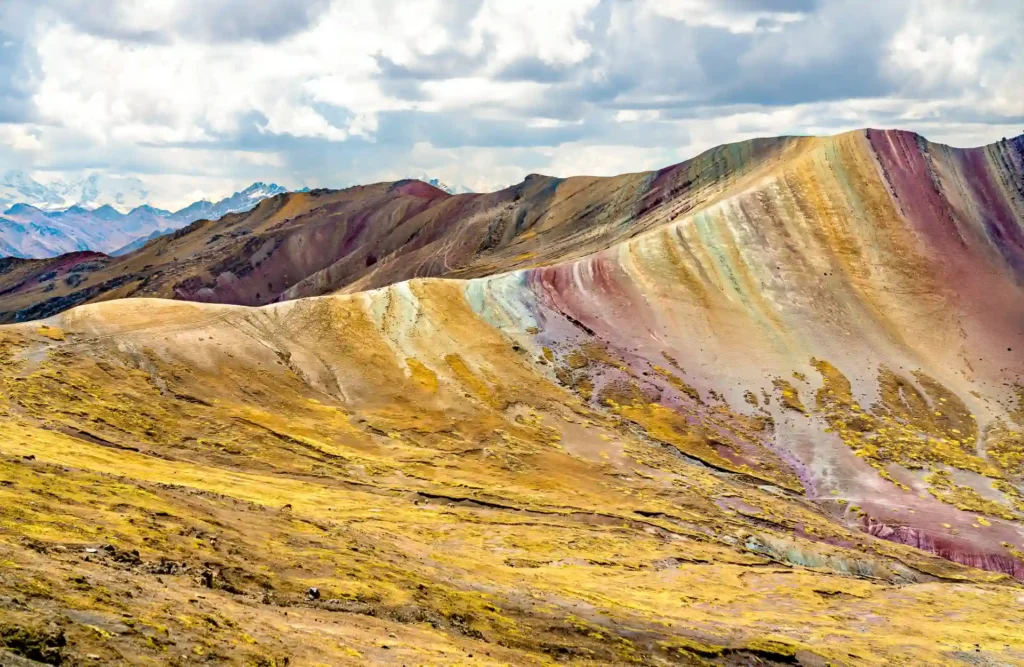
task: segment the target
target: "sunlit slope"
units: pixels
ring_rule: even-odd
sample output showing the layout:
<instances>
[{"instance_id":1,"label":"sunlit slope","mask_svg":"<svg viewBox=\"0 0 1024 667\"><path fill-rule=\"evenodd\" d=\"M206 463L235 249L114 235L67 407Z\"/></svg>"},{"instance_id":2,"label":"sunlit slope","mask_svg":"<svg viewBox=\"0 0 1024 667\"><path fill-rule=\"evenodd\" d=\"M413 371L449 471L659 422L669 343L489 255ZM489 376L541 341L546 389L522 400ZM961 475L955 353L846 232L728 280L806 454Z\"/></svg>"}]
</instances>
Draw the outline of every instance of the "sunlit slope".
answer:
<instances>
[{"instance_id":1,"label":"sunlit slope","mask_svg":"<svg viewBox=\"0 0 1024 667\"><path fill-rule=\"evenodd\" d=\"M701 327L652 328L643 310L608 309L604 329L583 312L556 303L559 291L538 272L471 281L414 281L356 295L304 299L259 309L126 299L74 309L49 321L1 328L0 548L3 622L44 643L64 632L63 654L136 664L205 655L250 664L435 664L774 664L798 661L807 664L959 664L961 654L1014 664L1024 659L1018 600L1024 592L1011 576L966 567L892 540L880 526L949 538L954 552L939 555L1018 575L1020 534L1012 494L983 489L1007 514L961 510L921 493L904 493L838 436L870 433L859 420L946 441L950 426L970 428L958 402L984 402L910 372L938 373L931 365L893 370L905 378L895 395L949 404L947 419L906 409L883 390L879 417L854 407L839 373L871 375L872 356L851 367L839 353L812 371L802 353L822 353L794 333L788 348L748 325L744 348L711 347ZM985 478L933 461L924 464L938 495L970 496L956 485L1016 479L991 458L974 457ZM692 284L649 296L686 313ZM832 496L872 488L878 502ZM720 309L739 325L743 308ZM728 302L709 285L708 304ZM998 405L976 416L987 427ZM581 294L614 296L606 285ZM896 480L917 475L887 466ZM317 602L305 599L311 585L322 592ZM623 270L619 284L641 284ZM997 413L1014 429L1009 410Z\"/></svg>"}]
</instances>

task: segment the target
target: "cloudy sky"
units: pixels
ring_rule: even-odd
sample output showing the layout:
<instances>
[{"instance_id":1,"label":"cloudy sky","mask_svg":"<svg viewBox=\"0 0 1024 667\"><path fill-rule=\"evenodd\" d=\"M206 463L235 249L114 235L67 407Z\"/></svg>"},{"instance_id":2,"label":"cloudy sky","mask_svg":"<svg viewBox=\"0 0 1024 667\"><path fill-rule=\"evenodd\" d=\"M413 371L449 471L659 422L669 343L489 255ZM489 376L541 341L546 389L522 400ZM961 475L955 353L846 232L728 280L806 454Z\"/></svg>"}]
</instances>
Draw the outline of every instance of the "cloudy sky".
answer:
<instances>
[{"instance_id":1,"label":"cloudy sky","mask_svg":"<svg viewBox=\"0 0 1024 667\"><path fill-rule=\"evenodd\" d=\"M886 0L281 0L0 0L0 170L25 169L43 181L94 172L138 176L147 184L154 204L172 208L198 198L225 195L256 180L333 187L426 174L480 191L505 186L534 171L557 175L623 173L676 163L714 145L763 135L832 133L865 126L907 128L952 145L979 145L1024 132L1024 2L1017 0L964 1Z\"/></svg>"}]
</instances>

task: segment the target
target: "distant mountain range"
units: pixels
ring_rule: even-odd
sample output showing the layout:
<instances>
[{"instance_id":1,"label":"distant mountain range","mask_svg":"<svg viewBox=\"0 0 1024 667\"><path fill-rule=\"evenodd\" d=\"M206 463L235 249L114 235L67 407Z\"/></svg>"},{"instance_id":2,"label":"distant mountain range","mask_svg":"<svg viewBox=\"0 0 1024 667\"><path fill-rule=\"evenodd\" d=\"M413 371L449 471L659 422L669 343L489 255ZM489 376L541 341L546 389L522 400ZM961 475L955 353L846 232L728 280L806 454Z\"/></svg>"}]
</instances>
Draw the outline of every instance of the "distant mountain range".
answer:
<instances>
[{"instance_id":1,"label":"distant mountain range","mask_svg":"<svg viewBox=\"0 0 1024 667\"><path fill-rule=\"evenodd\" d=\"M0 257L44 258L77 251L95 251L113 255L122 255L142 247L148 241L181 228L199 219L215 220L227 214L249 211L263 199L289 191L280 185L260 182L217 202L200 200L174 212L153 207L146 203L149 192L140 179L94 173L75 181L42 184L23 171L8 171L0 179ZM449 186L436 178L423 174L417 178L449 194L469 193L473 191L462 185Z\"/></svg>"},{"instance_id":2,"label":"distant mountain range","mask_svg":"<svg viewBox=\"0 0 1024 667\"><path fill-rule=\"evenodd\" d=\"M61 183L44 186L21 172L7 172L0 182L0 204L6 205L0 217L0 255L27 258L50 257L69 252L89 250L113 254L122 254L140 247L148 240L183 227L199 219L217 219L227 214L248 211L264 199L288 191L280 185L260 182L217 202L200 200L174 213L142 203L124 214L110 203L90 206L102 201L126 202L148 194L135 179L120 179L132 187L125 191L109 189L119 181L95 174L71 186ZM80 197L81 201L70 206L65 206L69 198ZM10 204L13 197L21 197L28 200Z\"/></svg>"},{"instance_id":3,"label":"distant mountain range","mask_svg":"<svg viewBox=\"0 0 1024 667\"><path fill-rule=\"evenodd\" d=\"M46 184L37 181L24 171L9 171L0 176L0 210L5 210L15 204L27 204L44 211L64 210L74 206L92 209L105 205L109 205L122 211L127 211L147 203L149 193L144 183L136 178L93 173L71 182L58 181Z\"/></svg>"}]
</instances>

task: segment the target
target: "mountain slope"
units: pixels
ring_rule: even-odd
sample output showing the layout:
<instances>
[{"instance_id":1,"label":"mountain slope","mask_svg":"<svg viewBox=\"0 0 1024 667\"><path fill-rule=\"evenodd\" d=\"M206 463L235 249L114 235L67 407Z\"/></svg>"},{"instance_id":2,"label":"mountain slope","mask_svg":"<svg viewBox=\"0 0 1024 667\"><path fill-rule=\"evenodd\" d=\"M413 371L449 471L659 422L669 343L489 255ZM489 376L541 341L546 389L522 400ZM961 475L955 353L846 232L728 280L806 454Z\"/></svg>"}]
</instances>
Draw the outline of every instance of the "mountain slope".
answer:
<instances>
[{"instance_id":1,"label":"mountain slope","mask_svg":"<svg viewBox=\"0 0 1024 667\"><path fill-rule=\"evenodd\" d=\"M173 233L176 229L170 228L165 229L159 229L154 231L147 236L135 240L121 247L107 253L112 256L120 256L128 254L141 248L148 242L165 235Z\"/></svg>"},{"instance_id":2,"label":"mountain slope","mask_svg":"<svg viewBox=\"0 0 1024 667\"><path fill-rule=\"evenodd\" d=\"M374 184L337 191L317 190L269 198L247 214L230 216L215 222L199 222L175 234L154 241L135 253L76 270L61 258L21 264L18 271L0 275L0 289L9 295L0 301L0 321L45 316L79 303L116 296L151 296L256 305L285 299L380 285L416 276L485 275L503 270L583 256L665 222L666 216L680 213L741 185L800 147L799 139L759 140L716 149L686 163L665 170L610 178L577 177L564 180L532 175L521 184L496 193L451 195L419 181ZM72 286L52 279L53 265L76 274Z\"/></svg>"},{"instance_id":3,"label":"mountain slope","mask_svg":"<svg viewBox=\"0 0 1024 667\"><path fill-rule=\"evenodd\" d=\"M603 179L531 179L502 194L451 196L416 181L279 197L220 224L199 223L118 260L85 253L43 263L56 281L87 280L57 299L108 299L191 282L194 298L242 299L286 269L316 280L289 279L298 298L257 308L151 299L120 299L86 305L31 300L40 262L0 261L6 304L22 299L22 316L64 310L46 321L0 326L0 480L0 553L19 573L0 580L3 614L42 635L57 616L72 654L132 663L190 654L216 655L239 663L416 664L834 664L1019 664L1024 656L1018 609L1024 578L1024 243L1024 138L968 151L939 146L910 133L869 131L826 138L791 138L727 147L662 172ZM304 296L338 286L351 293Z\"/></svg>"},{"instance_id":4,"label":"mountain slope","mask_svg":"<svg viewBox=\"0 0 1024 667\"><path fill-rule=\"evenodd\" d=\"M864 531L855 510L810 500L778 425L798 421L808 430L818 418L791 414L786 393L767 382L746 386L773 399L764 409L723 401L689 382L705 382L708 370L662 359L655 365L584 332L555 310L526 311L531 292L500 278L467 282L418 280L358 295L303 299L259 309L127 299L74 309L46 323L3 328L4 440L0 495L18 494L0 513L15 535L31 535L30 547L0 538L0 550L22 575L0 586L26 603L4 610L23 627L38 628L48 610L61 610L68 651L132 663L199 651L241 662L275 659L336 664L457 663L473 653L485 664L545 664L553 657L574 664L809 664L956 664L957 647L979 645L979 658L1014 663L1024 657L1024 642L1013 609L1022 589L1011 580L961 566ZM1006 530L994 516L986 529L968 529L972 517L954 524L965 533ZM135 630L122 631L126 611ZM880 618L870 634L860 627Z\"/></svg>"}]
</instances>

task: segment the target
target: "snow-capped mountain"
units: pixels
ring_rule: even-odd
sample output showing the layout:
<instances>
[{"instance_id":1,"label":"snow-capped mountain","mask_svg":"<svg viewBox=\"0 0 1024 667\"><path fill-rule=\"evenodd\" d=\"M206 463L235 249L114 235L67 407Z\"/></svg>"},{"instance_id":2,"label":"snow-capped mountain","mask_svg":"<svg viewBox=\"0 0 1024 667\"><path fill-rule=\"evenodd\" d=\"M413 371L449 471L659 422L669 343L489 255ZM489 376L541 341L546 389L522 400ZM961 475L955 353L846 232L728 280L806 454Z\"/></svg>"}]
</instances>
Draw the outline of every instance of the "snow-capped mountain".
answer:
<instances>
[{"instance_id":1,"label":"snow-capped mountain","mask_svg":"<svg viewBox=\"0 0 1024 667\"><path fill-rule=\"evenodd\" d=\"M463 185L450 186L436 178L425 175L419 177L419 179L450 194L458 194L471 193L474 191Z\"/></svg>"},{"instance_id":2,"label":"snow-capped mountain","mask_svg":"<svg viewBox=\"0 0 1024 667\"><path fill-rule=\"evenodd\" d=\"M136 178L116 176L97 173L92 173L84 179L70 183L57 182L52 186L59 189L65 200L86 208L94 208L98 206L111 206L124 212L147 202L149 193L143 182Z\"/></svg>"},{"instance_id":3,"label":"snow-capped mountain","mask_svg":"<svg viewBox=\"0 0 1024 667\"><path fill-rule=\"evenodd\" d=\"M54 209L59 208L65 203L62 195L51 188L37 182L26 173L21 171L7 171L0 179L0 207L5 209L17 203L27 204L42 209Z\"/></svg>"},{"instance_id":4,"label":"snow-capped mountain","mask_svg":"<svg viewBox=\"0 0 1024 667\"><path fill-rule=\"evenodd\" d=\"M0 181L0 203L11 191L22 197L31 197L36 203L21 202L0 208L0 256L14 256L30 258L48 257L74 251L87 250L123 254L141 247L148 240L183 227L199 219L216 220L227 214L248 211L264 199L287 192L286 188L273 183L258 182L217 202L201 200L174 213L142 203L126 213L109 204L90 207L111 194L100 195L109 180L84 178L68 196L81 196L90 200L86 203L57 208L53 202L70 192L48 189L20 172L8 172ZM119 192L122 202L131 200L123 192Z\"/></svg>"},{"instance_id":5,"label":"snow-capped mountain","mask_svg":"<svg viewBox=\"0 0 1024 667\"><path fill-rule=\"evenodd\" d=\"M174 220L190 218L189 222L199 219L217 219L229 213L241 212L249 210L262 200L288 191L285 187L272 183L256 182L247 188L215 203L207 200L198 201L171 215Z\"/></svg>"},{"instance_id":6,"label":"snow-capped mountain","mask_svg":"<svg viewBox=\"0 0 1024 667\"><path fill-rule=\"evenodd\" d=\"M137 178L104 174L95 172L72 182L57 181L42 184L24 171L7 171L0 179L0 208L5 209L16 203L28 204L43 210L55 210L78 206L89 209L108 205L125 212L146 202L149 194L143 182Z\"/></svg>"}]
</instances>

